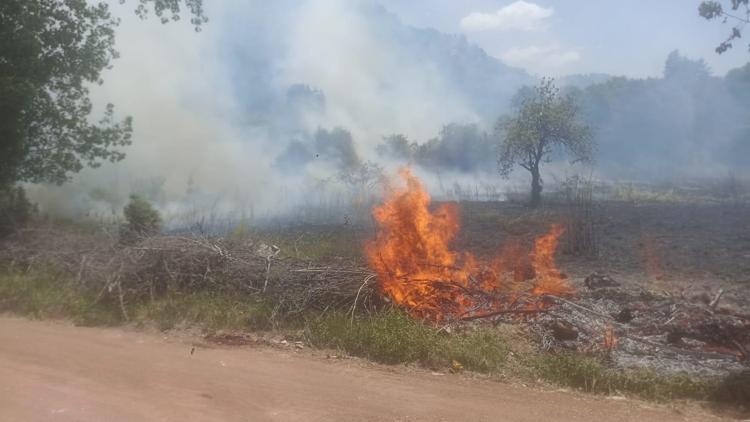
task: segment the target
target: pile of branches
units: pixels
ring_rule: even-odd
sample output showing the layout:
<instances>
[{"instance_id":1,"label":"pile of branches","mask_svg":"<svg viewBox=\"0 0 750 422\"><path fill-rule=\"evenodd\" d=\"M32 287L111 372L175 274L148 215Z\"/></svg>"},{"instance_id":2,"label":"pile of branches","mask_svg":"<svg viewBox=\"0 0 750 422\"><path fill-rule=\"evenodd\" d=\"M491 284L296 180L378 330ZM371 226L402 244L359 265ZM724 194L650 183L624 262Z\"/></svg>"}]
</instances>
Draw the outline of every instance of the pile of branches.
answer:
<instances>
[{"instance_id":1,"label":"pile of branches","mask_svg":"<svg viewBox=\"0 0 750 422\"><path fill-rule=\"evenodd\" d=\"M308 310L321 310L341 308L353 311L376 305L374 274L366 269L352 265L313 266L311 262L291 257L286 257L278 247L250 239L229 240L218 237L183 235L162 235L145 238L133 244L124 245L108 234L86 234L49 227L37 227L22 230L0 242L0 263L14 270L27 271L38 269L60 271L82 288L98 291L97 300L111 299L118 302L124 317L128 319L128 306L131 302L156 299L170 292L192 293L206 290L258 297L267 300L275 306L274 316L302 313Z\"/></svg>"}]
</instances>

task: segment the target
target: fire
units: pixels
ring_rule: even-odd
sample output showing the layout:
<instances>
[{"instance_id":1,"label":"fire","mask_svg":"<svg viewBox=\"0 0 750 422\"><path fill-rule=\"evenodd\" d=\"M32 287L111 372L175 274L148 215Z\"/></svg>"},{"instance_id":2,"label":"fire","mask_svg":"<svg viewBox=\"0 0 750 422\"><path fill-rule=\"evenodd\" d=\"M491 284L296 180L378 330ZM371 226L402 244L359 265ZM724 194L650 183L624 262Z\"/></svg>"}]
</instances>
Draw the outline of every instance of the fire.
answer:
<instances>
[{"instance_id":1,"label":"fire","mask_svg":"<svg viewBox=\"0 0 750 422\"><path fill-rule=\"evenodd\" d=\"M619 342L612 325L608 325L604 333L603 340L603 345L602 343L603 350L610 352L615 350Z\"/></svg>"},{"instance_id":2,"label":"fire","mask_svg":"<svg viewBox=\"0 0 750 422\"><path fill-rule=\"evenodd\" d=\"M664 273L663 268L659 254L658 244L656 239L651 233L641 233L641 239L643 247L643 253L645 262L646 272L651 280L660 280L664 278Z\"/></svg>"},{"instance_id":3,"label":"fire","mask_svg":"<svg viewBox=\"0 0 750 422\"><path fill-rule=\"evenodd\" d=\"M556 267L555 260L555 255L560 237L565 230L559 225L553 225L549 233L537 239L532 257L533 267L535 271L537 283L533 291L536 295L547 294L567 294L572 293L572 289L568 284L565 278Z\"/></svg>"},{"instance_id":4,"label":"fire","mask_svg":"<svg viewBox=\"0 0 750 422\"><path fill-rule=\"evenodd\" d=\"M372 211L378 226L376 238L365 246L369 264L378 275L381 292L406 309L415 317L434 319L455 318L504 308L522 295L565 294L572 292L563 275L557 270L554 258L558 240L564 229L554 224L548 234L536 240L531 259L535 280L530 286L519 286L518 267L505 253L488 263L482 262L469 253L451 250L450 244L460 230L458 206L453 203L442 204L430 211L431 198L421 182L407 167L398 172L405 186L387 185L386 200ZM517 256L516 248L506 248Z\"/></svg>"}]
</instances>

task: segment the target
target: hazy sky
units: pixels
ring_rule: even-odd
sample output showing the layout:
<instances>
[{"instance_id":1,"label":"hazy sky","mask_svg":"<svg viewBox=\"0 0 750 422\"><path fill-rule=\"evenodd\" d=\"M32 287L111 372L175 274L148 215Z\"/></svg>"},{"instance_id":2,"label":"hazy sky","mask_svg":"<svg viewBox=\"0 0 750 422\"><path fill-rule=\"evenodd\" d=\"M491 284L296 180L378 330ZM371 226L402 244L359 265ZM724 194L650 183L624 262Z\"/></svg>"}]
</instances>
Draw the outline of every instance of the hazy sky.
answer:
<instances>
[{"instance_id":1,"label":"hazy sky","mask_svg":"<svg viewBox=\"0 0 750 422\"><path fill-rule=\"evenodd\" d=\"M419 27L431 27L444 32L464 34L491 55L537 74L562 74L599 72L638 77L661 75L666 55L675 48L691 58L704 58L716 74L722 75L732 68L740 66L750 60L750 53L740 45L722 55L717 55L713 49L729 34L730 26L717 21L709 22L697 15L698 0L532 0L526 1L496 0L381 0L382 4L406 23Z\"/></svg>"}]
</instances>

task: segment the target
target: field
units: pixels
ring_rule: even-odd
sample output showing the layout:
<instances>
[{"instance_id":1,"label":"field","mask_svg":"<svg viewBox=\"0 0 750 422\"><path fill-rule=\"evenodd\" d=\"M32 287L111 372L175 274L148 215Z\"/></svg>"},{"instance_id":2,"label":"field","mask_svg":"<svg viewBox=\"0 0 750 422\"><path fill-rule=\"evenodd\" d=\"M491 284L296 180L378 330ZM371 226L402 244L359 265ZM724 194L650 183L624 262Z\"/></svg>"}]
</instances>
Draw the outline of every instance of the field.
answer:
<instances>
[{"instance_id":1,"label":"field","mask_svg":"<svg viewBox=\"0 0 750 422\"><path fill-rule=\"evenodd\" d=\"M3 273L0 279L0 310L40 318L66 318L83 325L131 325L166 330L199 329L207 341L226 345L295 343L390 364L412 364L440 371L485 373L496 379L562 385L595 393L632 395L651 400L690 399L732 404L733 412L747 411L747 361L731 364L733 350L726 361L708 367L712 372L674 370L667 364L618 356L617 345L601 348L599 336L590 338L593 349L560 341L558 347L544 347L535 327L548 327L547 322L514 316L473 320L420 321L407 315L400 306L379 295L363 251L376 235L375 224L292 224L255 228L244 227L213 236L165 235L125 249L113 244L105 228L87 225L40 222L3 241ZM730 315L743 315L750 300L750 206L732 203L639 201L602 201L590 203L585 214L570 204L552 202L535 211L511 202L460 202L460 231L450 247L487 260L509 246L528 252L553 223L566 228L555 255L558 268L575 290L568 300L588 306L585 278L593 273L608 276L620 285L617 295L633 291L704 307L723 289L718 308ZM125 269L120 280L101 280L112 267L112 258L121 252L137 266L145 262L167 268ZM582 250L569 233L584 229L587 247ZM225 254L245 263L238 267L214 258ZM209 247L207 255L186 245L196 243ZM513 271L524 273L529 264L527 256ZM236 252L252 244L252 258ZM137 261L155 250L159 260ZM96 251L109 249L118 252L97 258ZM259 248L270 248L272 256L259 254ZM701 368L700 357L691 368Z\"/></svg>"}]
</instances>

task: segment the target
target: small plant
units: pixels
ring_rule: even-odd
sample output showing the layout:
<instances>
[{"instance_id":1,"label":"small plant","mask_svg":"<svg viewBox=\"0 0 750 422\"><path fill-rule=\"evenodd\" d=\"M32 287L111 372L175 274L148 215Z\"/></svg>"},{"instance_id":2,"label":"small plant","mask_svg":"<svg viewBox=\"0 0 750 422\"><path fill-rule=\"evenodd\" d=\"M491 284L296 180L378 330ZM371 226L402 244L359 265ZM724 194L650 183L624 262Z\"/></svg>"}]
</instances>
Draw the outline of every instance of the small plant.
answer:
<instances>
[{"instance_id":1,"label":"small plant","mask_svg":"<svg viewBox=\"0 0 750 422\"><path fill-rule=\"evenodd\" d=\"M138 195L131 195L129 203L124 208L124 215L126 222L120 227L120 239L121 243L133 243L142 238L152 236L159 232L161 224L161 218L159 212L147 201Z\"/></svg>"},{"instance_id":2,"label":"small plant","mask_svg":"<svg viewBox=\"0 0 750 422\"><path fill-rule=\"evenodd\" d=\"M0 188L0 237L7 235L16 229L23 226L28 223L35 211L35 207L31 203L26 196L25 190L21 186L15 187L11 186L6 188Z\"/></svg>"}]
</instances>

